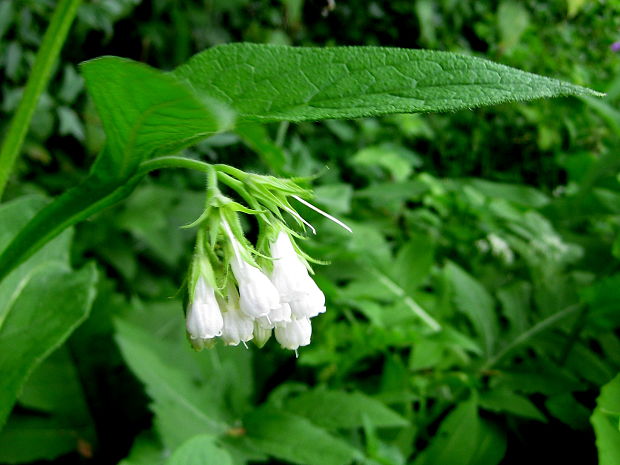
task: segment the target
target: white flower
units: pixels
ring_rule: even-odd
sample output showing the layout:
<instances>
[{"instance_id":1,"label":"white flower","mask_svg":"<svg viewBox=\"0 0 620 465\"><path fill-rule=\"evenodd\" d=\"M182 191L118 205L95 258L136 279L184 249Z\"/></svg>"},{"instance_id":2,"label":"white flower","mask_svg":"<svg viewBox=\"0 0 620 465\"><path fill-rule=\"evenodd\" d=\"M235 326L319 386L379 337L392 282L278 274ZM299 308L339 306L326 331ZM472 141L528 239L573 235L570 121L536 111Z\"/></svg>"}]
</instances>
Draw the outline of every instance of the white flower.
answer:
<instances>
[{"instance_id":1,"label":"white flower","mask_svg":"<svg viewBox=\"0 0 620 465\"><path fill-rule=\"evenodd\" d=\"M188 310L186 320L186 328L192 342L196 347L202 347L204 340L211 339L221 335L224 322L215 295L214 288L208 285L204 278L200 276L197 281L192 302Z\"/></svg>"},{"instance_id":2,"label":"white flower","mask_svg":"<svg viewBox=\"0 0 620 465\"><path fill-rule=\"evenodd\" d=\"M256 267L244 261L237 256L232 262L232 269L239 286L240 300L240 308L246 315L252 318L256 318L268 315L272 310L277 309L281 306L280 300L280 296L276 288L265 274Z\"/></svg>"},{"instance_id":3,"label":"white flower","mask_svg":"<svg viewBox=\"0 0 620 465\"><path fill-rule=\"evenodd\" d=\"M242 257L241 250L241 245L235 237L227 222L223 221L222 225L230 240L234 255L231 264L232 270L239 286L240 302L240 308L246 315L252 318L257 318L268 315L272 310L280 307L280 296L278 291L266 275L258 268L247 262Z\"/></svg>"},{"instance_id":4,"label":"white flower","mask_svg":"<svg viewBox=\"0 0 620 465\"><path fill-rule=\"evenodd\" d=\"M310 276L306 267L297 254L288 235L281 231L275 241L270 245L274 268L271 277L272 281L280 294L282 302L290 304L293 315L298 318L311 318L325 311L325 296Z\"/></svg>"},{"instance_id":5,"label":"white flower","mask_svg":"<svg viewBox=\"0 0 620 465\"><path fill-rule=\"evenodd\" d=\"M222 338L227 345L237 345L241 342L245 343L253 338L254 320L242 312L239 307L238 297L235 290L235 294L229 295L229 299L226 305L226 311L223 312L223 323Z\"/></svg>"},{"instance_id":6,"label":"white flower","mask_svg":"<svg viewBox=\"0 0 620 465\"><path fill-rule=\"evenodd\" d=\"M275 331L275 337L282 347L291 350L296 350L301 346L305 346L310 344L312 329L309 318L302 318L300 319L294 319L290 322L280 326L276 326Z\"/></svg>"},{"instance_id":7,"label":"white flower","mask_svg":"<svg viewBox=\"0 0 620 465\"><path fill-rule=\"evenodd\" d=\"M269 314L258 318L257 321L261 327L271 329L277 326L291 321L291 315L292 313L290 305L287 303L283 303L277 308L271 310Z\"/></svg>"}]
</instances>

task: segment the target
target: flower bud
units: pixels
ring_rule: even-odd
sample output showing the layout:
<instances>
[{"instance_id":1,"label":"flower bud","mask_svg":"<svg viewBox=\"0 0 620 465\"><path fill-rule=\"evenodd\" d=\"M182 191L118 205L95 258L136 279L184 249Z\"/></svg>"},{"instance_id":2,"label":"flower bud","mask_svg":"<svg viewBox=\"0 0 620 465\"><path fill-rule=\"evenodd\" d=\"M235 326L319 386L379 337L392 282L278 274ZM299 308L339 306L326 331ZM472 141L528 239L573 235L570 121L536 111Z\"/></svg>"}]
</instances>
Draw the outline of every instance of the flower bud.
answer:
<instances>
[{"instance_id":1,"label":"flower bud","mask_svg":"<svg viewBox=\"0 0 620 465\"><path fill-rule=\"evenodd\" d=\"M215 296L214 288L207 284L206 280L201 275L197 280L193 298L186 315L186 328L193 345L197 348L202 348L206 340L222 335L223 321L221 312Z\"/></svg>"},{"instance_id":2,"label":"flower bud","mask_svg":"<svg viewBox=\"0 0 620 465\"><path fill-rule=\"evenodd\" d=\"M291 350L296 350L301 346L305 346L310 344L312 328L310 320L307 318L303 318L299 319L293 319L289 322L275 328L275 337L282 347Z\"/></svg>"},{"instance_id":3,"label":"flower bud","mask_svg":"<svg viewBox=\"0 0 620 465\"><path fill-rule=\"evenodd\" d=\"M258 320L255 320L254 325L254 337L253 341L258 348L262 348L270 338L272 333L272 329L268 328L263 328L258 322Z\"/></svg>"}]
</instances>

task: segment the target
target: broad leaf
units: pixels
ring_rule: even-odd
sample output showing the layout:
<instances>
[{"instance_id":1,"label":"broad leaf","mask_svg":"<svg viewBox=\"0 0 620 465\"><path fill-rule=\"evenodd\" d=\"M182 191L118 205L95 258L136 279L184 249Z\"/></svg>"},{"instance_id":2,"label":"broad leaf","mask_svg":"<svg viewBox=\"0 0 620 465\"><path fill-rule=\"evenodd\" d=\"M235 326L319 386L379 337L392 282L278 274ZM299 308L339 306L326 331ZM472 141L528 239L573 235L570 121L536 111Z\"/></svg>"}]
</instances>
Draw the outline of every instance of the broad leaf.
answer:
<instances>
[{"instance_id":1,"label":"broad leaf","mask_svg":"<svg viewBox=\"0 0 620 465\"><path fill-rule=\"evenodd\" d=\"M87 316L95 294L96 270L94 266L89 266L76 273L68 265L68 249L72 234L68 231L49 244L15 270L0 283L0 371L2 378L0 385L0 427L4 424L24 383L32 372L51 352L62 344L71 333ZM0 232L0 249L4 248L19 230L46 202L43 198L32 196L10 202L0 207L0 224L4 225Z\"/></svg>"},{"instance_id":2,"label":"broad leaf","mask_svg":"<svg viewBox=\"0 0 620 465\"><path fill-rule=\"evenodd\" d=\"M95 163L93 170L101 179L123 179L131 175L139 163L150 156L177 152L182 148L211 134L230 128L233 120L233 114L225 106L203 94L196 94L190 86L166 73L132 61L115 57L102 57L84 63L81 68L90 95L94 101L104 126L107 138L106 147Z\"/></svg>"},{"instance_id":3,"label":"broad leaf","mask_svg":"<svg viewBox=\"0 0 620 465\"><path fill-rule=\"evenodd\" d=\"M597 406L591 418L591 422L596 433L596 443L599 454L599 465L620 465L620 374L601 389L601 393L597 400Z\"/></svg>"},{"instance_id":4,"label":"broad leaf","mask_svg":"<svg viewBox=\"0 0 620 465\"><path fill-rule=\"evenodd\" d=\"M202 52L174 71L175 75L190 82L196 90L226 103L236 110L241 120L264 121L287 121L316 120L330 118L354 118L395 113L450 111L506 102L567 95L598 95L589 89L514 69L479 58L445 52L377 47L351 47L309 48L241 43L218 46Z\"/></svg>"},{"instance_id":5,"label":"broad leaf","mask_svg":"<svg viewBox=\"0 0 620 465\"><path fill-rule=\"evenodd\" d=\"M364 426L364 415L374 427L401 427L409 425L407 420L389 408L379 401L358 392L350 393L339 391L314 390L300 394L286 403L287 410L291 412L307 418L317 425L328 429L353 428Z\"/></svg>"},{"instance_id":6,"label":"broad leaf","mask_svg":"<svg viewBox=\"0 0 620 465\"><path fill-rule=\"evenodd\" d=\"M345 465L351 463L358 453L353 447L303 418L268 407L263 407L256 410L244 418L243 424L247 432L247 437L256 448L279 459L301 465Z\"/></svg>"},{"instance_id":7,"label":"broad leaf","mask_svg":"<svg viewBox=\"0 0 620 465\"><path fill-rule=\"evenodd\" d=\"M94 265L88 266L76 273L60 264L50 264L41 267L31 274L17 298L13 302L0 332L0 373L2 373L2 383L0 387L0 425L3 424L14 402L24 383L34 368L56 348L61 345L76 327L86 318L95 295L95 286L97 275Z\"/></svg>"}]
</instances>

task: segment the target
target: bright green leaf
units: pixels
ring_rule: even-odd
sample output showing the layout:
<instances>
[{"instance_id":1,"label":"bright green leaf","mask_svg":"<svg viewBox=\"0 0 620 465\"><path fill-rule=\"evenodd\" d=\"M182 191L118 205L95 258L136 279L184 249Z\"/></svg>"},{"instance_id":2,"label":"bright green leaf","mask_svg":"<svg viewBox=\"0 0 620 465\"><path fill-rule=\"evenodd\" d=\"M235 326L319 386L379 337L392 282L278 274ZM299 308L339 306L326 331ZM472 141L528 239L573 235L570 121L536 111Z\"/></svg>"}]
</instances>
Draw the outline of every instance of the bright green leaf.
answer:
<instances>
[{"instance_id":1,"label":"bright green leaf","mask_svg":"<svg viewBox=\"0 0 620 465\"><path fill-rule=\"evenodd\" d=\"M214 133L231 128L234 115L224 105L205 94L198 95L189 84L175 78L171 75L130 60L113 57L102 57L83 63L81 67L88 91L94 101L106 131L106 148L98 157L93 170L101 179L117 179L122 180L131 175L139 163L152 156L173 153Z\"/></svg>"},{"instance_id":2,"label":"bright green leaf","mask_svg":"<svg viewBox=\"0 0 620 465\"><path fill-rule=\"evenodd\" d=\"M165 463L167 465L232 465L233 461L228 452L217 445L213 436L202 434L191 438L181 445Z\"/></svg>"},{"instance_id":3,"label":"bright green leaf","mask_svg":"<svg viewBox=\"0 0 620 465\"><path fill-rule=\"evenodd\" d=\"M444 52L376 47L348 47L310 48L242 43L217 46L200 53L175 70L173 74L191 83L196 90L223 102L235 109L241 120L262 121L295 121L331 118L354 118L392 113L404 113L457 110L505 102L566 95L598 95L591 90L556 80L531 74L475 57Z\"/></svg>"},{"instance_id":4,"label":"bright green leaf","mask_svg":"<svg viewBox=\"0 0 620 465\"><path fill-rule=\"evenodd\" d=\"M602 387L600 395L597 400L597 405L591 418L591 422L594 428L596 435L596 443L599 454L599 465L620 465L620 375L618 375L610 382Z\"/></svg>"}]
</instances>

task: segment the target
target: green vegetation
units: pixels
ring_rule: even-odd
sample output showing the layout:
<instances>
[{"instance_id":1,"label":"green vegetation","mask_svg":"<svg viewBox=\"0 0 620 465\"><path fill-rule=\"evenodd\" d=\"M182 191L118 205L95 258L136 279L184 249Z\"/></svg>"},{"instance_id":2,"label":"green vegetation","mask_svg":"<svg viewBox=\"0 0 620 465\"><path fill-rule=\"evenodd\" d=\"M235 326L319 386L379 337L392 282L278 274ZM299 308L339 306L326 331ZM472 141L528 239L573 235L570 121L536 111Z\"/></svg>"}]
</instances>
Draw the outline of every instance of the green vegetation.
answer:
<instances>
[{"instance_id":1,"label":"green vegetation","mask_svg":"<svg viewBox=\"0 0 620 465\"><path fill-rule=\"evenodd\" d=\"M58 47L42 38L58 3L50 0L0 0L0 141L4 144L0 161L0 343L0 463L220 465L264 463L314 465L482 465L536 463L620 464L620 111L620 58L609 46L620 38L620 1L542 0L461 3L453 0L305 2L130 0L82 1L47 88L33 106ZM221 163L252 173L289 177L314 190L314 204L350 225L353 235L301 203L293 205L318 231L299 246L311 257L328 264L314 265L314 279L326 296L327 312L313 319L312 343L293 354L272 341L262 348L222 345L195 353L186 337L184 313L197 228L182 228L202 216L205 203L205 176L218 166L222 192L240 202L234 178ZM241 218L245 234L264 253L254 211ZM17 113L21 133L28 127L23 147L9 121ZM77 1L57 2L70 11ZM38 52L44 64L32 67Z\"/></svg>"}]
</instances>

